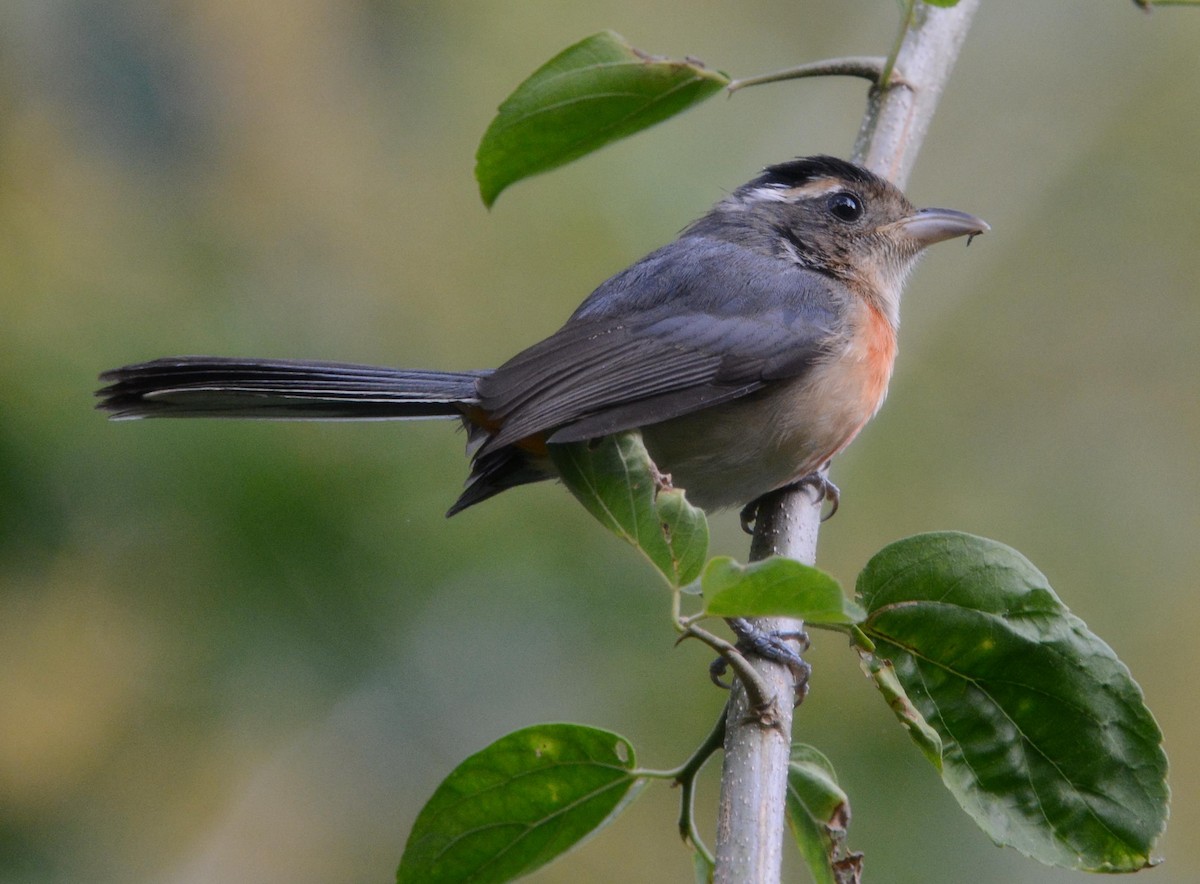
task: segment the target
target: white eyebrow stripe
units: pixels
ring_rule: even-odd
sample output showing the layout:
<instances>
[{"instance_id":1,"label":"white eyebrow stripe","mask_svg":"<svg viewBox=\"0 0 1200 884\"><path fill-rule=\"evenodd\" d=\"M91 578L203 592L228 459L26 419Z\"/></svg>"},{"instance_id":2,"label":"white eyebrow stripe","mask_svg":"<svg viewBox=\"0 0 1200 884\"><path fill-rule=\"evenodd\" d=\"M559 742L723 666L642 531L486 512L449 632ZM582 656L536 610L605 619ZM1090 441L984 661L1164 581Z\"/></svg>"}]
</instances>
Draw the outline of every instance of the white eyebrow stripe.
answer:
<instances>
[{"instance_id":1,"label":"white eyebrow stripe","mask_svg":"<svg viewBox=\"0 0 1200 884\"><path fill-rule=\"evenodd\" d=\"M780 202L793 202L803 199L818 197L842 189L846 186L844 182L838 179L829 177L822 177L791 188L778 184L771 184L758 187L749 192L748 197L753 200Z\"/></svg>"},{"instance_id":2,"label":"white eyebrow stripe","mask_svg":"<svg viewBox=\"0 0 1200 884\"><path fill-rule=\"evenodd\" d=\"M789 202L791 199L789 192L779 185L765 185L751 190L746 196L752 200L761 201Z\"/></svg>"}]
</instances>

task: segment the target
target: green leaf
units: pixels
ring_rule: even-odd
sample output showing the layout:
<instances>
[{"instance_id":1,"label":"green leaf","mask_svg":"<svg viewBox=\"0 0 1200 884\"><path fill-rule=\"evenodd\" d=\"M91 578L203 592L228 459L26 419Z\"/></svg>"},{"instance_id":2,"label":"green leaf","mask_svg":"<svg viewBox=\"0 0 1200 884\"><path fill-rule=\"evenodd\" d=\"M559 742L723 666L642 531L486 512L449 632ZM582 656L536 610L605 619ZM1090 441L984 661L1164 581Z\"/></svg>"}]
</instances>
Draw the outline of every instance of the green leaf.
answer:
<instances>
[{"instance_id":1,"label":"green leaf","mask_svg":"<svg viewBox=\"0 0 1200 884\"><path fill-rule=\"evenodd\" d=\"M861 873L861 854L847 854L845 847L846 832L850 817L848 797L838 784L832 765L826 757L812 746L794 743L789 764L786 803L788 820L799 850L816 884L837 884L841 881L859 879L848 875L856 869Z\"/></svg>"},{"instance_id":2,"label":"green leaf","mask_svg":"<svg viewBox=\"0 0 1200 884\"><path fill-rule=\"evenodd\" d=\"M860 575L858 589L870 613L861 629L875 641L879 655L894 661L896 675L913 704L942 738L942 778L963 807L993 839L1048 864L1094 871L1131 871L1153 864L1152 849L1166 822L1168 793L1160 730L1143 701L1141 690L1112 651L1058 600L1041 573L1015 550L993 541L954 532L909 537L878 552Z\"/></svg>"},{"instance_id":3,"label":"green leaf","mask_svg":"<svg viewBox=\"0 0 1200 884\"><path fill-rule=\"evenodd\" d=\"M852 624L861 621L867 615L858 605L846 597L837 581L818 569L787 558L773 557L743 566L728 557L715 557L705 567L701 580L705 603L705 613L725 617L741 616L750 617L787 616L818 624Z\"/></svg>"},{"instance_id":4,"label":"green leaf","mask_svg":"<svg viewBox=\"0 0 1200 884\"><path fill-rule=\"evenodd\" d=\"M714 864L705 856L697 850L692 853L693 865L693 879L696 884L713 884L715 869Z\"/></svg>"},{"instance_id":5,"label":"green leaf","mask_svg":"<svg viewBox=\"0 0 1200 884\"><path fill-rule=\"evenodd\" d=\"M665 487L637 432L632 431L594 441L549 446L551 457L565 485L605 527L640 550L673 586L678 587L693 581L700 573L708 553L708 524L703 511L687 503L683 490Z\"/></svg>"},{"instance_id":6,"label":"green leaf","mask_svg":"<svg viewBox=\"0 0 1200 884\"><path fill-rule=\"evenodd\" d=\"M606 30L570 46L538 69L505 100L484 135L476 154L476 176L484 203L490 207L505 188L518 180L555 168L680 113L726 86L730 78L692 59L677 61L649 56L633 48L621 36Z\"/></svg>"},{"instance_id":7,"label":"green leaf","mask_svg":"<svg viewBox=\"0 0 1200 884\"><path fill-rule=\"evenodd\" d=\"M926 5L944 8L950 8L956 5L960 0L924 0Z\"/></svg>"},{"instance_id":8,"label":"green leaf","mask_svg":"<svg viewBox=\"0 0 1200 884\"><path fill-rule=\"evenodd\" d=\"M472 881L478 883L508 881L529 873L565 852L611 820L630 797L639 779L633 774L634 750L623 737L603 730L571 724L544 724L512 732L461 763L440 785L416 819L397 873L398 884Z\"/></svg>"}]
</instances>

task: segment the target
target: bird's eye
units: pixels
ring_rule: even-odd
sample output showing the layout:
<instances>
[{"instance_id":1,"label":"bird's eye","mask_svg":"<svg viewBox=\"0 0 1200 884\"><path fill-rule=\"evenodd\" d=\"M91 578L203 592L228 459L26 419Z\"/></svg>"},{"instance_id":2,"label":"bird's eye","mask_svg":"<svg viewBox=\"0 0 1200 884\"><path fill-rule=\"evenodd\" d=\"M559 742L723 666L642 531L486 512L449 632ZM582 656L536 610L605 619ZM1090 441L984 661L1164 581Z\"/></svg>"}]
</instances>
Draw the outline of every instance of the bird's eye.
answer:
<instances>
[{"instance_id":1,"label":"bird's eye","mask_svg":"<svg viewBox=\"0 0 1200 884\"><path fill-rule=\"evenodd\" d=\"M831 195L828 202L828 209L835 217L844 222L855 222L860 218L864 210L862 201L854 194L843 191Z\"/></svg>"}]
</instances>

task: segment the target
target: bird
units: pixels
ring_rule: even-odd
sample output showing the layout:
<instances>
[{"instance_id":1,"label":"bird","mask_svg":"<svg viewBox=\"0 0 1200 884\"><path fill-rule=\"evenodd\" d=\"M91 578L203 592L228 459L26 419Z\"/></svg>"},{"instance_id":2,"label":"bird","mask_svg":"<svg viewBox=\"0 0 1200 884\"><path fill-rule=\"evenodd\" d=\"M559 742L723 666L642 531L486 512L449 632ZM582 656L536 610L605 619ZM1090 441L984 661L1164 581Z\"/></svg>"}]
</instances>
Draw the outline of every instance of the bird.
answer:
<instances>
[{"instance_id":1,"label":"bird","mask_svg":"<svg viewBox=\"0 0 1200 884\"><path fill-rule=\"evenodd\" d=\"M116 419L197 417L302 420L456 419L465 426L472 470L448 517L513 487L557 477L550 448L637 430L659 472L705 511L742 507L744 516L767 494L801 483L819 481L823 471L884 404L896 356L901 290L924 248L941 241L984 234L990 227L976 216L951 209L917 209L895 185L857 164L821 154L772 165L725 197L672 241L601 283L559 329L492 370L440 371L314 361L185 356L161 358L102 372L98 407Z\"/></svg>"}]
</instances>

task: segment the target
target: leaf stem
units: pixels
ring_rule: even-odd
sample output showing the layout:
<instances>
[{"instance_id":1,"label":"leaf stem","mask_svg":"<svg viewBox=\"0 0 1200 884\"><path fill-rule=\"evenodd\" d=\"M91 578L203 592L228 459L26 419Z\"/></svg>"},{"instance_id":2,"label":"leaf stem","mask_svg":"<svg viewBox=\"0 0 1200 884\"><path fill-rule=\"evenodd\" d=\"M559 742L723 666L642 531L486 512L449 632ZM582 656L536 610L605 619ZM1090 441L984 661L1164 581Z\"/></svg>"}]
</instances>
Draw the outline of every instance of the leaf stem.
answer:
<instances>
[{"instance_id":1,"label":"leaf stem","mask_svg":"<svg viewBox=\"0 0 1200 884\"><path fill-rule=\"evenodd\" d=\"M707 736L688 759L680 767L664 771L639 770L634 773L640 777L673 780L675 784L681 787L680 810L678 828L681 838L692 846L710 865L714 863L714 856L697 830L694 809L694 801L696 778L710 758L723 747L726 727L727 708L723 708L719 717Z\"/></svg>"},{"instance_id":2,"label":"leaf stem","mask_svg":"<svg viewBox=\"0 0 1200 884\"><path fill-rule=\"evenodd\" d=\"M729 94L746 87L794 79L824 76L850 76L863 78L881 86L885 81L884 76L891 72L895 59L894 55L888 58L873 56L851 56L824 60L805 64L775 72L733 80L726 88Z\"/></svg>"},{"instance_id":3,"label":"leaf stem","mask_svg":"<svg viewBox=\"0 0 1200 884\"><path fill-rule=\"evenodd\" d=\"M848 630L852 646L857 649L869 654L873 654L877 648L874 643L859 626L855 625Z\"/></svg>"},{"instance_id":4,"label":"leaf stem","mask_svg":"<svg viewBox=\"0 0 1200 884\"><path fill-rule=\"evenodd\" d=\"M886 89L890 85L897 58L906 36L914 21L915 0L905 0L899 29L897 35L877 81L880 88Z\"/></svg>"},{"instance_id":5,"label":"leaf stem","mask_svg":"<svg viewBox=\"0 0 1200 884\"><path fill-rule=\"evenodd\" d=\"M716 722L705 739L679 771L674 781L681 787L679 827L680 837L689 842L711 867L715 863L714 855L705 843L697 829L694 811L694 802L696 778L702 768L717 750L723 747L725 735L727 709L723 708Z\"/></svg>"}]
</instances>

